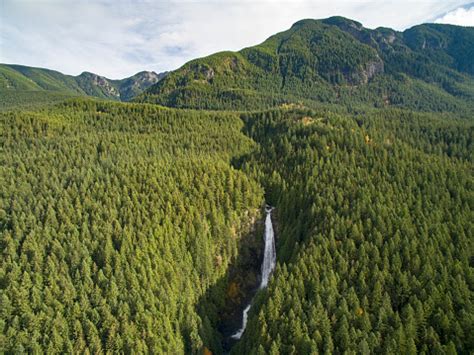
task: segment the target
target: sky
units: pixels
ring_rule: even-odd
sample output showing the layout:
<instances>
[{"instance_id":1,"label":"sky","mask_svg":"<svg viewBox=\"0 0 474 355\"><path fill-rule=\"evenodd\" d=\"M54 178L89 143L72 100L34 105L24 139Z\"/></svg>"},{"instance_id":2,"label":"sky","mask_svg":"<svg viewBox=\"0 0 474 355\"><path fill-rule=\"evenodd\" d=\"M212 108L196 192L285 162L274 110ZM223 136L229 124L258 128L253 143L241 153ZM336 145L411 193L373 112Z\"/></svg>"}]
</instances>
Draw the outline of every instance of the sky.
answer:
<instances>
[{"instance_id":1,"label":"sky","mask_svg":"<svg viewBox=\"0 0 474 355\"><path fill-rule=\"evenodd\" d=\"M0 0L0 63L19 64L41 67L57 70L66 74L77 75L84 71L92 72L114 79L124 78L143 70L163 71L174 70L193 58L205 56L223 50L237 50L260 43L273 34L290 28L293 23L304 18L323 18L338 15L360 21L365 27L372 28L382 26L402 30L417 24L429 22L447 23L466 26L474 26L474 2L459 0L431 0L417 1L397 0L362 1L348 0L343 1L295 0L280 1L272 0L203 0L199 1L187 0L136 1L132 0Z\"/></svg>"}]
</instances>

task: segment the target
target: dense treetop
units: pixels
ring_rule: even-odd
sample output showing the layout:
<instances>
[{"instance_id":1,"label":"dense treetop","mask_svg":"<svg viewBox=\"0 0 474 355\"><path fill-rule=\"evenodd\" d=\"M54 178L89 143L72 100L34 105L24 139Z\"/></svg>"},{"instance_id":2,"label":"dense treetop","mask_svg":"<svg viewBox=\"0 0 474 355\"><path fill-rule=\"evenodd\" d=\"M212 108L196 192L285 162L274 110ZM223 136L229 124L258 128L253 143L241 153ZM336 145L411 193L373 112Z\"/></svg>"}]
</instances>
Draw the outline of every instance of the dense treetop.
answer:
<instances>
[{"instance_id":1,"label":"dense treetop","mask_svg":"<svg viewBox=\"0 0 474 355\"><path fill-rule=\"evenodd\" d=\"M17 112L0 114L1 144L0 232L3 256L0 271L1 296L1 350L6 352L93 353L107 351L181 353L201 350L210 328L197 313L197 304L211 285L226 272L227 266L236 255L239 241L258 214L262 201L262 190L258 184L230 166L231 157L246 154L254 143L241 133L242 122L237 115L178 111L147 105L126 105L76 100L37 112Z\"/></svg>"},{"instance_id":2,"label":"dense treetop","mask_svg":"<svg viewBox=\"0 0 474 355\"><path fill-rule=\"evenodd\" d=\"M355 353L470 353L474 350L473 265L473 150L474 122L451 120L447 117L396 110L372 111L352 117L306 110L286 111L277 110L244 116L247 134L258 142L260 149L242 165L243 170L260 177L267 194L267 200L275 206L279 228L277 248L280 263L268 290L259 295L258 306L251 309L250 323L242 341L232 350L236 353L264 354Z\"/></svg>"},{"instance_id":3,"label":"dense treetop","mask_svg":"<svg viewBox=\"0 0 474 355\"><path fill-rule=\"evenodd\" d=\"M194 60L170 74L138 99L150 103L124 103L87 98L70 98L79 82L56 72L0 64L0 353L118 353L267 354L470 354L474 352L474 260L473 249L474 194L473 47L473 28L444 25L419 25L403 32L382 28L371 30L341 16L322 20L303 20L257 46ZM264 202L274 206L278 264L267 289L256 291L244 337L231 350L227 336L241 319L231 319L244 308L257 281L262 246L261 229Z\"/></svg>"}]
</instances>

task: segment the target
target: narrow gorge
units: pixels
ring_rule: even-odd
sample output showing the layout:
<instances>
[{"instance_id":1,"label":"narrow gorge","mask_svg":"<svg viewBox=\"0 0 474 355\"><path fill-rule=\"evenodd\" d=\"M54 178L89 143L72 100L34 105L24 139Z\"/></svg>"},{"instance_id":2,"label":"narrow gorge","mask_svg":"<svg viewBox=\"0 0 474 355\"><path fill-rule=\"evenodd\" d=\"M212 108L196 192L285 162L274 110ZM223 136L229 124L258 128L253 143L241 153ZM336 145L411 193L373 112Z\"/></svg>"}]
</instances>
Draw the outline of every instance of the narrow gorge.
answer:
<instances>
[{"instance_id":1,"label":"narrow gorge","mask_svg":"<svg viewBox=\"0 0 474 355\"><path fill-rule=\"evenodd\" d=\"M271 217L272 207L267 205L266 208L265 231L264 236L265 245L264 248L264 256L261 268L261 282L259 288L260 289L267 287L269 279L275 267L276 263L276 253L274 233ZM231 336L232 340L233 339L239 340L242 336L246 328L248 317L248 313L251 309L252 303L250 302L246 307L243 312L242 323L242 327Z\"/></svg>"}]
</instances>

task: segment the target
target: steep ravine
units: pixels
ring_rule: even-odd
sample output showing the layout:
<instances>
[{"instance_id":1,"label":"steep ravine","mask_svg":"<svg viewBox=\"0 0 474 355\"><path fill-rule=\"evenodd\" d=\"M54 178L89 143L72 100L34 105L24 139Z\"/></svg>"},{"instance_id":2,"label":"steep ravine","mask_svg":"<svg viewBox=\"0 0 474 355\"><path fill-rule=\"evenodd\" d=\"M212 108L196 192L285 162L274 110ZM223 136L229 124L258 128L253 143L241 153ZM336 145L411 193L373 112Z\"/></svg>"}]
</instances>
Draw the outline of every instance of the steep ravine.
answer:
<instances>
[{"instance_id":1,"label":"steep ravine","mask_svg":"<svg viewBox=\"0 0 474 355\"><path fill-rule=\"evenodd\" d=\"M254 297L259 289L265 288L276 264L276 256L275 243L272 219L272 208L266 206L262 210L260 217L255 221L247 234L243 236L239 246L238 257L229 265L228 272L212 287L204 295L197 306L203 325L200 332L205 334L203 348L204 353L212 352L214 354L228 353L235 344L239 341L239 337L235 336L238 331L241 336L244 332L243 321L243 313L246 308L250 309ZM211 330L206 324L212 326Z\"/></svg>"},{"instance_id":2,"label":"steep ravine","mask_svg":"<svg viewBox=\"0 0 474 355\"><path fill-rule=\"evenodd\" d=\"M261 279L259 289L262 289L267 287L270 277L276 265L276 251L274 233L272 222L271 215L273 208L268 205L265 210L266 212L265 224L264 243L264 252L263 261L261 267ZM252 303L249 303L246 307L243 312L242 319L242 325L231 337L232 339L239 340L245 331L247 323L248 316Z\"/></svg>"},{"instance_id":3,"label":"steep ravine","mask_svg":"<svg viewBox=\"0 0 474 355\"><path fill-rule=\"evenodd\" d=\"M244 232L239 244L239 248L236 259L232 260L225 275L214 284L200 300L197 307L203 323L200 332L203 339L203 354L227 354L236 350L235 346L241 343L240 337L245 337L246 319L247 316L249 321L253 313L258 311L260 301L254 299L258 291L267 287L270 277L276 267L277 253L276 246L280 228L277 218L279 208L271 207L278 204L278 197L281 192L281 186L275 184L272 176L254 176L247 163L254 164L259 162L255 157L261 152L257 149L250 154L234 158L232 164L236 170L241 170L261 183L265 191L265 199L269 204L263 205L258 215ZM257 138L252 136L248 129L249 123L246 116L241 117L244 123L243 133L253 139Z\"/></svg>"},{"instance_id":4,"label":"steep ravine","mask_svg":"<svg viewBox=\"0 0 474 355\"><path fill-rule=\"evenodd\" d=\"M201 318L202 322L199 332L203 340L203 353L221 354L228 352L235 342L230 336L241 326L243 310L250 301L258 289L260 282L260 268L263 258L264 245L262 241L262 236L264 232L264 207L260 210L244 229L243 234L239 242L237 256L229 265L225 274L201 297L196 306L197 311Z\"/></svg>"}]
</instances>

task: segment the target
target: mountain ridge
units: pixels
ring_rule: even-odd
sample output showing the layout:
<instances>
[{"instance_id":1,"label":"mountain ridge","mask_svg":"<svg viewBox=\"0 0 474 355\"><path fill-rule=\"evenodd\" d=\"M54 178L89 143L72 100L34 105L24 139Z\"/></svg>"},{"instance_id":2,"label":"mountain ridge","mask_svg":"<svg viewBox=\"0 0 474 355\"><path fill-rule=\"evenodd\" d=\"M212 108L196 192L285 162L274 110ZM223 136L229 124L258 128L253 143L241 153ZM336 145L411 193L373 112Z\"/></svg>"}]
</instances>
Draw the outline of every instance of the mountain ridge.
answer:
<instances>
[{"instance_id":1,"label":"mountain ridge","mask_svg":"<svg viewBox=\"0 0 474 355\"><path fill-rule=\"evenodd\" d=\"M21 353L298 354L474 354L473 203L474 124L469 29L423 26L406 33L384 28L369 31L356 21L338 17L318 21L303 20L259 45L236 52L224 52L191 61L157 83L156 92L136 98L153 104L117 101L142 90L155 76L146 71L120 81L85 72L75 78L45 69L0 66L0 137L1 145L0 230L3 262L0 272L0 353ZM274 228L276 265L269 280L262 271L265 248L262 238L269 223ZM237 343L231 336L241 327L241 315L247 306L245 331Z\"/></svg>"},{"instance_id":2,"label":"mountain ridge","mask_svg":"<svg viewBox=\"0 0 474 355\"><path fill-rule=\"evenodd\" d=\"M402 32L382 27L373 30L365 28L359 22L341 17L331 17L323 20L304 19L295 23L288 30L277 33L258 45L245 48L236 52L224 51L190 61L138 96L135 101L155 103L175 107L219 109L232 109L238 107L253 109L267 108L290 102L305 100L344 104L369 104L377 107L397 106L430 111L453 111L464 105L471 112L474 95L474 69L469 59L474 52L474 28L449 25L429 24L415 26ZM416 100L420 95L430 100Z\"/></svg>"},{"instance_id":3,"label":"mountain ridge","mask_svg":"<svg viewBox=\"0 0 474 355\"><path fill-rule=\"evenodd\" d=\"M129 77L116 80L107 78L97 74L85 71L76 76L68 75L55 70L14 64L6 64L0 63L0 91L11 91L24 90L61 92L76 95L84 95L123 101L128 101L150 86L156 83L164 77L167 73L157 73L153 71L141 71Z\"/></svg>"}]
</instances>

